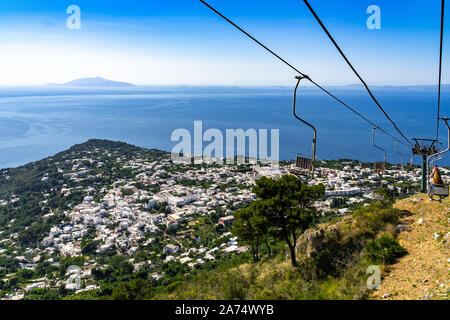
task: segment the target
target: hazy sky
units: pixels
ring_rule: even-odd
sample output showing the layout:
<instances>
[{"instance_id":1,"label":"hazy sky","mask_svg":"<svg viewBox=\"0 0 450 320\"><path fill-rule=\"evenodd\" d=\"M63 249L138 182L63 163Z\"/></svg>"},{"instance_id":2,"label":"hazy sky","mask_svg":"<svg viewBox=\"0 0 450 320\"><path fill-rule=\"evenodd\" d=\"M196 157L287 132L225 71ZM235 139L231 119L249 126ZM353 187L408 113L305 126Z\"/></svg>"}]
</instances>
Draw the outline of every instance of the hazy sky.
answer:
<instances>
[{"instance_id":1,"label":"hazy sky","mask_svg":"<svg viewBox=\"0 0 450 320\"><path fill-rule=\"evenodd\" d=\"M69 81L79 77L97 76L140 84L230 85L293 85L294 73L213 13L197 0L107 0L19 0L1 0L0 5L0 85L29 85ZM312 5L357 68L370 84L435 84L437 80L440 20L440 0L309 0ZM209 3L274 50L287 60L321 84L334 85L357 83L355 78L301 0L209 0ZM381 30L369 30L366 25L368 5L378 5L381 9ZM81 30L68 30L66 8L71 5L78 5L81 10ZM449 51L446 43L443 82L450 82L447 76ZM446 32L445 41L450 40Z\"/></svg>"}]
</instances>

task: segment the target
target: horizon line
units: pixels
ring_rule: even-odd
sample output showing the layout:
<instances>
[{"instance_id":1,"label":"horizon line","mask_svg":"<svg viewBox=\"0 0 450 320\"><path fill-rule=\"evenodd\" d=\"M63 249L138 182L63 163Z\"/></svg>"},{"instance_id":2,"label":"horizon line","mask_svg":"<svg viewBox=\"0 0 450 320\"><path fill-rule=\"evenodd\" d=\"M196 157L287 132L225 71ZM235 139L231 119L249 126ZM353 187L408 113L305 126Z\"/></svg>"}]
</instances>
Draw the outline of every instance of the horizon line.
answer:
<instances>
[{"instance_id":1,"label":"horizon line","mask_svg":"<svg viewBox=\"0 0 450 320\"><path fill-rule=\"evenodd\" d=\"M150 87L199 87L197 88L206 87L221 87L225 88L242 87L266 88L269 87L281 87L290 88L292 85L282 84L177 84L173 83L147 84L136 84L132 82L109 80L115 82L121 82L127 84L124 86L73 86L63 83L28 84L0 84L0 88L38 88L42 87L53 88L60 88L75 89L90 88L99 89L103 88L126 89L136 89ZM395 88L410 87L438 87L438 84L374 84L370 87L391 87ZM363 85L356 83L351 83L347 84L336 84L324 85L324 87L359 87L364 88ZM314 89L314 86L309 84L304 86L304 88L309 88ZM450 86L450 83L444 83L440 86Z\"/></svg>"}]
</instances>

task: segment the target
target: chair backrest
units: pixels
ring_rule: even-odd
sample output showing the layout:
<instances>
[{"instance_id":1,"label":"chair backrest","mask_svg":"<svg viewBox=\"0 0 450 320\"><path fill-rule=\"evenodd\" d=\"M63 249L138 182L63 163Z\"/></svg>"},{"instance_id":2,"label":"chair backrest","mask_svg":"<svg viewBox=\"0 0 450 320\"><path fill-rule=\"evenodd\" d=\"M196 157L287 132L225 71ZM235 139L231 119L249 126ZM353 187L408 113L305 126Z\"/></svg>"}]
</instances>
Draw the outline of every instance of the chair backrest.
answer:
<instances>
[{"instance_id":1,"label":"chair backrest","mask_svg":"<svg viewBox=\"0 0 450 320\"><path fill-rule=\"evenodd\" d=\"M297 155L296 162L296 167L299 168L303 169L312 170L312 160L309 158L304 157Z\"/></svg>"},{"instance_id":2,"label":"chair backrest","mask_svg":"<svg viewBox=\"0 0 450 320\"><path fill-rule=\"evenodd\" d=\"M383 162L377 162L376 164L375 162L374 169L377 172L383 172L385 169L385 163Z\"/></svg>"}]
</instances>

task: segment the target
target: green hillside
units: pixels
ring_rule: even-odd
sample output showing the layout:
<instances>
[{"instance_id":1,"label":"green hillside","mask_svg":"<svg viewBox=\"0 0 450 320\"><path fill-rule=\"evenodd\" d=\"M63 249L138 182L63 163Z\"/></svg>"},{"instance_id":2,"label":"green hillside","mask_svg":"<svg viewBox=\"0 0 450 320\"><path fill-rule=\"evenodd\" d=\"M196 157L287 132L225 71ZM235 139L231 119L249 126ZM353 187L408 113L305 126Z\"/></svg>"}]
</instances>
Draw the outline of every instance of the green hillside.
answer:
<instances>
[{"instance_id":1,"label":"green hillside","mask_svg":"<svg viewBox=\"0 0 450 320\"><path fill-rule=\"evenodd\" d=\"M161 299L363 299L368 297L371 292L367 287L367 268L371 265L379 265L382 273L389 264L395 263L396 259L407 252L395 240L397 235L396 226L400 218L410 213L395 208L389 203L377 202L369 206L356 210L353 215L337 219L332 222L320 224L308 230L298 241L298 267L292 267L287 251L283 251L274 257L265 257L258 263L247 263L197 275L184 281L173 284L152 298Z\"/></svg>"}]
</instances>

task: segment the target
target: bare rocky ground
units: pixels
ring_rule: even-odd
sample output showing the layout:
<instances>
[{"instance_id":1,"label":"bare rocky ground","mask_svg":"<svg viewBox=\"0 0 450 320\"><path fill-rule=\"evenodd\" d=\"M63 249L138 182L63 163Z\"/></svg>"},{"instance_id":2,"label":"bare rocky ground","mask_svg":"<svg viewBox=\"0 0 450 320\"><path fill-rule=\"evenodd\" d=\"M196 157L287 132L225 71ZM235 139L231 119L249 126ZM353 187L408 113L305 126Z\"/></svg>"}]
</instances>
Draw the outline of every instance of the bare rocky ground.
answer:
<instances>
[{"instance_id":1,"label":"bare rocky ground","mask_svg":"<svg viewBox=\"0 0 450 320\"><path fill-rule=\"evenodd\" d=\"M427 195L420 194L397 202L394 207L411 212L411 214L401 219L401 225L396 227L401 231L398 237L400 244L407 249L408 254L389 267L381 284L380 289L375 291L371 296L372 299L403 300L420 300L424 299L441 300L448 300L450 295L450 199L445 199L442 203L429 200Z\"/></svg>"}]
</instances>

